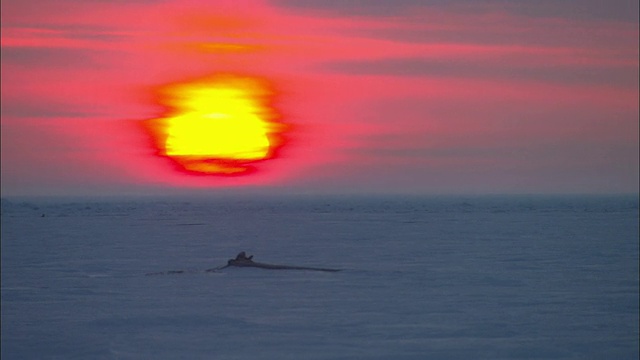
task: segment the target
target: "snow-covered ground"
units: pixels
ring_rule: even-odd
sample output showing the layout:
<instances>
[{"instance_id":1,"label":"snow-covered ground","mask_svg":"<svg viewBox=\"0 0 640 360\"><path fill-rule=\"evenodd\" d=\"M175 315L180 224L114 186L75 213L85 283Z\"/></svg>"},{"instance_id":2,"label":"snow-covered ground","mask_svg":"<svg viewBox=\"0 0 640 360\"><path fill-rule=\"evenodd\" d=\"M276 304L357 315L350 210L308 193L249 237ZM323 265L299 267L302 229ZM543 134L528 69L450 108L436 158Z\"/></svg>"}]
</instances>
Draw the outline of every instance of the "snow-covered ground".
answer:
<instances>
[{"instance_id":1,"label":"snow-covered ground","mask_svg":"<svg viewBox=\"0 0 640 360\"><path fill-rule=\"evenodd\" d=\"M401 359L637 359L639 355L638 197L581 197L333 198L281 198L193 200L159 199L109 201L13 199L2 201L2 359L17 359ZM259 262L344 269L337 273L233 268L207 274L201 270L220 266L244 249ZM187 270L181 274L149 276L145 273Z\"/></svg>"}]
</instances>

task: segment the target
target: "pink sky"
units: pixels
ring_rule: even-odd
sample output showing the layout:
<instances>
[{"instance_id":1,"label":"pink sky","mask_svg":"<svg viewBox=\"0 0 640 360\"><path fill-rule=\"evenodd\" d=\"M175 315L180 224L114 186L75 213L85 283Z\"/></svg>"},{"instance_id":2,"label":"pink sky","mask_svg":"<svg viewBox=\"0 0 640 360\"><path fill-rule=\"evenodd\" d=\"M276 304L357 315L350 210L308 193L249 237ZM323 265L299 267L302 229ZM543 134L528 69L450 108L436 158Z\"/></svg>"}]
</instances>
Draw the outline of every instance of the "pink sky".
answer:
<instances>
[{"instance_id":1,"label":"pink sky","mask_svg":"<svg viewBox=\"0 0 640 360\"><path fill-rule=\"evenodd\" d=\"M225 190L308 193L413 193L436 194L501 193L625 193L638 191L638 1L538 1L504 0L458 1L214 1L197 0L137 1L69 0L58 1L2 0L2 195L132 195ZM194 176L179 172L165 159L156 156L138 123L160 114L159 104L154 103L153 90L163 84L221 72L255 75L269 80L278 91L277 109L293 130L279 157L259 163L257 172L240 177Z\"/></svg>"}]
</instances>

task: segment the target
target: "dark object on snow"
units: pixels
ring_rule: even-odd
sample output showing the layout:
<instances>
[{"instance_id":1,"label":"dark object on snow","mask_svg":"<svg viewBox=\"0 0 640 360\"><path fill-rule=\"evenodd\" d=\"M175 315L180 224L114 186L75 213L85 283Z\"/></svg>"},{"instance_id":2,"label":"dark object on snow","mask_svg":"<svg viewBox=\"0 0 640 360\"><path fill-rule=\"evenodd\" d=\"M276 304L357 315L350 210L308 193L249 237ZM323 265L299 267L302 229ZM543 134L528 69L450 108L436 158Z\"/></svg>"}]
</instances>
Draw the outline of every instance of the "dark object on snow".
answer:
<instances>
[{"instance_id":1,"label":"dark object on snow","mask_svg":"<svg viewBox=\"0 0 640 360\"><path fill-rule=\"evenodd\" d=\"M309 267L296 266L282 265L278 265L255 262L252 259L253 255L247 257L244 251L237 255L235 259L230 259L226 266L216 269L211 269L207 271L218 270L233 266L238 267L251 267L274 270L306 270L317 271L334 272L341 271L338 269L321 268Z\"/></svg>"},{"instance_id":2,"label":"dark object on snow","mask_svg":"<svg viewBox=\"0 0 640 360\"><path fill-rule=\"evenodd\" d=\"M215 272L230 267L249 267L274 270L307 270L312 271L335 272L340 271L340 269L321 268L309 267L270 264L254 262L253 260L253 255L249 256L248 257L244 251L238 254L235 259L228 260L227 265L215 268L204 270L204 272ZM186 273L202 272L199 271L170 270L172 271L150 273L144 274L148 276L155 275L185 274Z\"/></svg>"},{"instance_id":3,"label":"dark object on snow","mask_svg":"<svg viewBox=\"0 0 640 360\"><path fill-rule=\"evenodd\" d=\"M251 261L253 257L253 255L247 257L245 252L243 251L236 256L235 260L238 261L243 261L247 260Z\"/></svg>"}]
</instances>

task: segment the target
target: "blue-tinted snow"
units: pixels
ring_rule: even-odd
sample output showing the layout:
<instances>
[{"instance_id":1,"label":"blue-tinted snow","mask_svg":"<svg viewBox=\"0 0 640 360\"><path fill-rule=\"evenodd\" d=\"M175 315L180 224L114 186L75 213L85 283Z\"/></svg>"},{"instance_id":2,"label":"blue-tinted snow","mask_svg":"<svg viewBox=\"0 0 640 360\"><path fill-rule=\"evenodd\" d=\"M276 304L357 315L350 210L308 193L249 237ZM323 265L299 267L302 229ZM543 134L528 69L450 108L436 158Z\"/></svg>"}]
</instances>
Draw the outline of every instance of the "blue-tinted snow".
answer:
<instances>
[{"instance_id":1,"label":"blue-tinted snow","mask_svg":"<svg viewBox=\"0 0 640 360\"><path fill-rule=\"evenodd\" d=\"M637 197L296 198L260 198L124 201L2 200L2 359L355 359L638 359L638 201ZM201 270L219 266L244 249L259 262L345 269L336 273L232 268L209 274ZM185 274L145 277L146 273L186 269Z\"/></svg>"}]
</instances>

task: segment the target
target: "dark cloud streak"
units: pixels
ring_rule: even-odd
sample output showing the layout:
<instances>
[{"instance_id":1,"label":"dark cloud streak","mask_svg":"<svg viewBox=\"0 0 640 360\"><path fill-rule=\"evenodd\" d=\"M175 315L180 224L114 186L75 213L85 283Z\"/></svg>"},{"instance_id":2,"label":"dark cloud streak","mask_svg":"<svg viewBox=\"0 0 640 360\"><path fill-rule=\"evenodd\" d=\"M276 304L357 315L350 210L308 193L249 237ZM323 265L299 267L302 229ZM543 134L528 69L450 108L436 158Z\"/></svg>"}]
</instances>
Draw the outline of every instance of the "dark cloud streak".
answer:
<instances>
[{"instance_id":1,"label":"dark cloud streak","mask_svg":"<svg viewBox=\"0 0 640 360\"><path fill-rule=\"evenodd\" d=\"M53 119L60 118L88 118L96 115L90 110L73 110L76 106L72 103L65 104L49 102L45 100L33 100L27 101L16 99L6 99L3 95L2 104L0 111L1 117L6 119L41 118L49 118Z\"/></svg>"},{"instance_id":2,"label":"dark cloud streak","mask_svg":"<svg viewBox=\"0 0 640 360\"><path fill-rule=\"evenodd\" d=\"M101 51L85 49L68 48L60 47L2 47L2 65L15 65L27 67L70 67L68 66L92 67L97 65L97 60Z\"/></svg>"},{"instance_id":3,"label":"dark cloud streak","mask_svg":"<svg viewBox=\"0 0 640 360\"><path fill-rule=\"evenodd\" d=\"M272 0L272 4L296 11L309 12L322 12L336 16L390 17L394 16L405 15L418 8L440 7L450 9L459 12L475 12L486 10L497 10L506 11L516 15L535 17L554 18L561 18L575 20L602 20L628 22L638 22L638 0L614 0L610 1L592 0L462 0L455 1L445 0L355 0L346 1L341 0Z\"/></svg>"},{"instance_id":4,"label":"dark cloud streak","mask_svg":"<svg viewBox=\"0 0 640 360\"><path fill-rule=\"evenodd\" d=\"M638 88L638 68L634 66L601 67L595 66L568 66L551 64L543 66L519 66L509 62L477 62L472 59L451 61L416 58L389 58L385 59L346 61L335 61L320 65L321 70L353 75L383 75L417 77L429 77L444 78L449 77L512 80L531 80L567 84L591 84L630 88Z\"/></svg>"}]
</instances>

